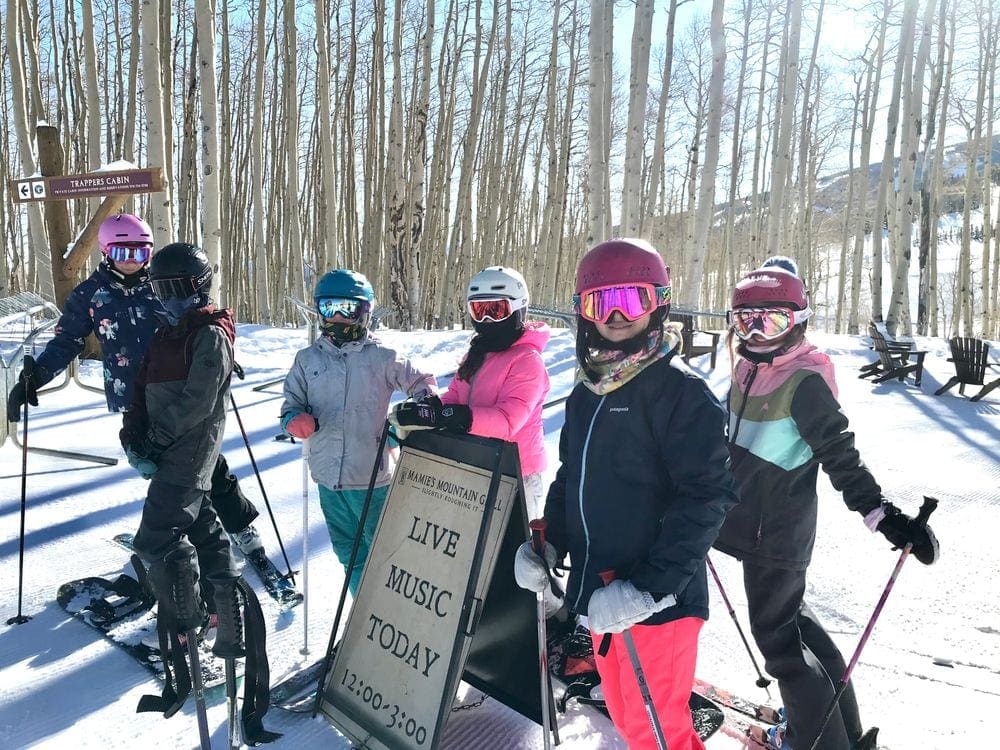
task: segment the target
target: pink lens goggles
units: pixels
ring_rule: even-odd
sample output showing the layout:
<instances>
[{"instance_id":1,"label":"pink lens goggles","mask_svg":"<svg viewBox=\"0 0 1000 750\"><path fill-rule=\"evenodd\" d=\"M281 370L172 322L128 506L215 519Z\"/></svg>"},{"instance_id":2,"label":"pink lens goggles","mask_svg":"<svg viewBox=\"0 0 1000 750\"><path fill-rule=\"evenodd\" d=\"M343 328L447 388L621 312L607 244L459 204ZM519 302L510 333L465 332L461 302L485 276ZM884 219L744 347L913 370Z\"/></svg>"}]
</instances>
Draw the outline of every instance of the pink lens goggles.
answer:
<instances>
[{"instance_id":1,"label":"pink lens goggles","mask_svg":"<svg viewBox=\"0 0 1000 750\"><path fill-rule=\"evenodd\" d=\"M772 340L780 337L786 333L794 326L807 320L811 315L811 309L798 310L782 307L770 307L766 308L737 308L729 312L729 322L737 336L742 339L747 340L755 336L765 340Z\"/></svg>"},{"instance_id":2,"label":"pink lens goggles","mask_svg":"<svg viewBox=\"0 0 1000 750\"><path fill-rule=\"evenodd\" d=\"M145 263L149 261L152 253L152 247L149 245L132 245L112 244L106 246L105 253L111 260L117 263L126 262L130 261L140 263Z\"/></svg>"},{"instance_id":3,"label":"pink lens goggles","mask_svg":"<svg viewBox=\"0 0 1000 750\"><path fill-rule=\"evenodd\" d=\"M633 321L651 312L660 306L668 305L671 300L671 288L667 286L656 286L651 283L601 287L587 290L573 297L574 309L586 320L598 323L606 323L616 310L629 321Z\"/></svg>"}]
</instances>

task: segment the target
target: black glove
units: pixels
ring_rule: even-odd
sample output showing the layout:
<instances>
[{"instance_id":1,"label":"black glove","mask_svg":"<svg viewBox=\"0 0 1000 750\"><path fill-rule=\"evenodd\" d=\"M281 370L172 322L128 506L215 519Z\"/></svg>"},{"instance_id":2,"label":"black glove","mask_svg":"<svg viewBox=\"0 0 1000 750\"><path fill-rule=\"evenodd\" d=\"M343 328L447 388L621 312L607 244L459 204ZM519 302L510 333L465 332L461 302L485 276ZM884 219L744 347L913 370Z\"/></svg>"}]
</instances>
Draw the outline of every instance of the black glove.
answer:
<instances>
[{"instance_id":1,"label":"black glove","mask_svg":"<svg viewBox=\"0 0 1000 750\"><path fill-rule=\"evenodd\" d=\"M935 562L939 555L939 543L930 527L922 523L918 523L915 519L900 511L897 507L890 503L885 503L883 507L885 511L885 515L878 525L877 530L883 534L896 548L904 548L908 543L912 545L911 552L922 564L929 565Z\"/></svg>"},{"instance_id":2,"label":"black glove","mask_svg":"<svg viewBox=\"0 0 1000 750\"><path fill-rule=\"evenodd\" d=\"M440 429L457 432L468 432L472 422L472 414L468 405L444 405L436 395L432 395L415 402L409 401L398 404L392 411L389 418L390 423L405 430L426 429Z\"/></svg>"},{"instance_id":3,"label":"black glove","mask_svg":"<svg viewBox=\"0 0 1000 750\"><path fill-rule=\"evenodd\" d=\"M7 419L11 422L16 422L20 420L22 408L26 402L32 406L38 406L38 388L49 382L52 378L51 374L44 368L36 365L33 358L29 355L24 357L24 366L18 377L18 382L10 391L7 402Z\"/></svg>"}]
</instances>

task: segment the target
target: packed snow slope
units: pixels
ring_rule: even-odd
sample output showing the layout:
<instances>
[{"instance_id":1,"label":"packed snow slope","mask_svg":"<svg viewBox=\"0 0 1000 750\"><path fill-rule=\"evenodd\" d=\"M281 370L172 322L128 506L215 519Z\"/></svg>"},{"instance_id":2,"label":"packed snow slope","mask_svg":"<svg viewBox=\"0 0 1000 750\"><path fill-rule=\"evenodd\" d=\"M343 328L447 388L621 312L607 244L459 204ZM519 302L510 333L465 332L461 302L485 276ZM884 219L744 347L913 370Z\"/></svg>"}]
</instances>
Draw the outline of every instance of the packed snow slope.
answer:
<instances>
[{"instance_id":1,"label":"packed snow slope","mask_svg":"<svg viewBox=\"0 0 1000 750\"><path fill-rule=\"evenodd\" d=\"M975 404L953 392L936 398L932 393L953 373L944 339L917 339L928 351L922 389L896 382L877 385L857 378L858 367L873 358L860 337L814 334L812 340L831 355L836 365L842 404L857 435L858 447L890 499L913 514L925 494L939 498L941 505L931 521L943 547L940 562L929 568L908 560L854 674L864 722L881 726L881 745L892 750L939 750L997 748L995 725L1000 705L1000 434L1000 391ZM26 504L23 610L34 618L22 625L0 625L0 748L62 748L195 747L198 741L193 699L173 718L134 713L140 695L159 691L159 684L127 655L66 614L54 602L58 585L81 576L113 576L128 570L127 553L109 540L116 534L137 529L146 484L123 460L111 467L29 453ZM252 386L281 378L306 340L305 330L242 325L238 333L238 357L249 377L234 384L234 393L292 566L303 568L303 541L308 541L308 634L303 629L303 607L281 614L250 571L246 577L258 589L267 621L272 675L276 680L325 651L344 574L330 547L313 486L310 490L307 538L303 538L301 447L276 440L281 384L256 393ZM898 558L881 536L871 534L821 476L821 513L807 597L849 657ZM30 417L29 444L118 457L119 416L106 414L103 396L73 385L45 395ZM541 730L488 697L480 706L452 713L443 745L449 748L541 748ZM698 675L734 692L763 701L750 661L718 594L713 590L713 616L702 632ZM17 613L22 453L9 441L0 448L0 622ZM469 340L468 331L402 333L384 330L378 336L436 374L452 373ZM265 718L266 727L285 734L273 748L349 748L349 741L324 720L273 710ZM272 559L282 568L280 552L235 419L230 418L223 449L247 493L263 512L257 523ZM573 709L560 721L564 748L623 748L609 723L588 709ZM568 331L557 330L545 354L552 377L551 399L570 392L574 372L573 343ZM745 629L745 603L738 562L717 553L712 556ZM225 745L225 698L219 690L209 693L209 721L215 747ZM555 470L562 407L544 412L550 476ZM707 372L707 356L694 362L720 397L727 389L729 358L722 350L716 371ZM719 733L708 742L709 750L741 747L743 743ZM457 702L473 705L481 694L463 684ZM87 362L84 381L98 385L100 374Z\"/></svg>"}]
</instances>

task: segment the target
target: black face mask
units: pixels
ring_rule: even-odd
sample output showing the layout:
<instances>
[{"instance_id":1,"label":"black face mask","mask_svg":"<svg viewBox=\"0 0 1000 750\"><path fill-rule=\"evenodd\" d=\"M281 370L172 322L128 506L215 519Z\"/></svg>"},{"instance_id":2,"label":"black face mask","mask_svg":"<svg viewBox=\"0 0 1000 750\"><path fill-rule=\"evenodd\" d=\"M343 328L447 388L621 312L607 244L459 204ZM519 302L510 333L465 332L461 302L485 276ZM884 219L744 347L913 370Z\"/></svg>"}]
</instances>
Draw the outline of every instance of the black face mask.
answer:
<instances>
[{"instance_id":1,"label":"black face mask","mask_svg":"<svg viewBox=\"0 0 1000 750\"><path fill-rule=\"evenodd\" d=\"M148 266L145 265L141 267L134 273L130 274L126 274L116 267L113 261L106 257L103 263L104 267L112 277L116 279L121 285L128 289L145 282L148 281Z\"/></svg>"}]
</instances>

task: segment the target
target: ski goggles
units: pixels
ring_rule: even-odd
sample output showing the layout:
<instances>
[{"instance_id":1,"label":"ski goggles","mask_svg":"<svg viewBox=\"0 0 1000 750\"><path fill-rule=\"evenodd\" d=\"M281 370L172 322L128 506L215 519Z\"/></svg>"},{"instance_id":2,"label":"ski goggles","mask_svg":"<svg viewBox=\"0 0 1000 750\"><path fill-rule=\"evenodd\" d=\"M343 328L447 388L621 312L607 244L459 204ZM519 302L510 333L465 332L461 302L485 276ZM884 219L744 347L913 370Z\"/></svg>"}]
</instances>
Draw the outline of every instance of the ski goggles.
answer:
<instances>
[{"instance_id":1,"label":"ski goggles","mask_svg":"<svg viewBox=\"0 0 1000 750\"><path fill-rule=\"evenodd\" d=\"M500 322L512 316L516 311L525 307L526 303L524 299L517 300L503 297L499 298L468 299L468 308L471 319L475 322Z\"/></svg>"},{"instance_id":2,"label":"ski goggles","mask_svg":"<svg viewBox=\"0 0 1000 750\"><path fill-rule=\"evenodd\" d=\"M163 278L151 279L150 282L155 296L161 300L176 299L180 299L185 300L198 293L198 289L195 284L195 280L189 277L176 277L172 278Z\"/></svg>"},{"instance_id":3,"label":"ski goggles","mask_svg":"<svg viewBox=\"0 0 1000 750\"><path fill-rule=\"evenodd\" d=\"M316 308L322 318L333 318L336 314L352 322L358 322L369 309L369 303L365 300L361 300L354 298L330 297L316 298Z\"/></svg>"},{"instance_id":4,"label":"ski goggles","mask_svg":"<svg viewBox=\"0 0 1000 750\"><path fill-rule=\"evenodd\" d=\"M782 307L770 307L766 308L738 308L728 312L728 321L737 336L744 340L756 336L765 340L771 340L781 337L797 324L805 322L812 314L811 309L798 310Z\"/></svg>"},{"instance_id":5,"label":"ski goggles","mask_svg":"<svg viewBox=\"0 0 1000 750\"><path fill-rule=\"evenodd\" d=\"M114 263L129 262L129 261L143 264L149 261L152 253L152 247L149 245L132 245L112 244L106 246L105 253Z\"/></svg>"},{"instance_id":6,"label":"ski goggles","mask_svg":"<svg viewBox=\"0 0 1000 750\"><path fill-rule=\"evenodd\" d=\"M585 319L597 323L606 323L615 311L620 312L626 320L633 321L653 311L660 306L668 305L671 300L671 287L644 283L625 285L600 287L586 290L572 297L575 311Z\"/></svg>"}]
</instances>

